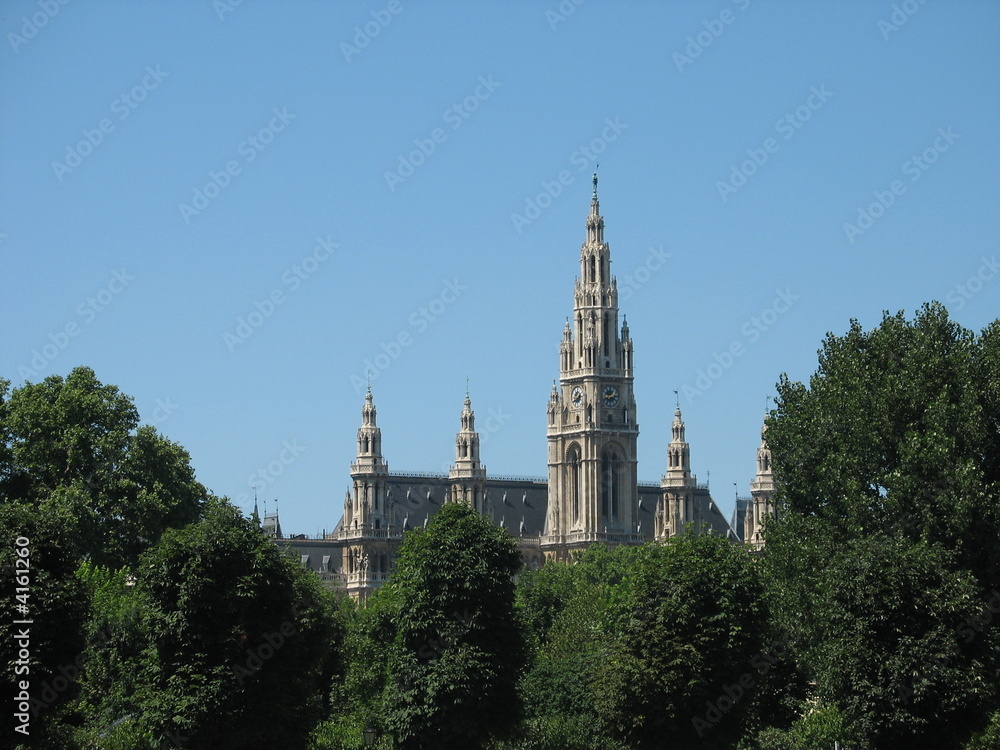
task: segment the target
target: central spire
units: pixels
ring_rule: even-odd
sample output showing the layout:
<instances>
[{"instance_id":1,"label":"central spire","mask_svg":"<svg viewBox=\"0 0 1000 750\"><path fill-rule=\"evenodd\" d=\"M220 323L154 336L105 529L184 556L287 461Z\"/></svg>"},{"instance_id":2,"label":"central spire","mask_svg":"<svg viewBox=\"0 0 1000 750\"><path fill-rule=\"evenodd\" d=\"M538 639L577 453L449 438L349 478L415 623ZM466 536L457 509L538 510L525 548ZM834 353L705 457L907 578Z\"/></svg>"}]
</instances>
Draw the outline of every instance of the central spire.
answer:
<instances>
[{"instance_id":1,"label":"central spire","mask_svg":"<svg viewBox=\"0 0 1000 750\"><path fill-rule=\"evenodd\" d=\"M600 208L597 187L599 181L596 170L593 174L593 191L590 212L586 223L587 229L587 239L586 244L597 245L605 245L604 240L604 222L603 218L600 214ZM611 270L608 268L608 275Z\"/></svg>"},{"instance_id":2,"label":"central spire","mask_svg":"<svg viewBox=\"0 0 1000 750\"><path fill-rule=\"evenodd\" d=\"M611 273L610 248L604 237L604 220L600 210L597 188L598 178L596 170L593 175L593 194L589 213L586 220L586 238L581 247L580 264L580 275L575 282L573 327L570 350L564 357L563 371L596 368L622 370L631 369L623 350L628 347L626 330L619 333L617 281Z\"/></svg>"},{"instance_id":3,"label":"central spire","mask_svg":"<svg viewBox=\"0 0 1000 750\"><path fill-rule=\"evenodd\" d=\"M550 397L547 410L549 454L548 510L544 544L547 555L566 555L568 547L581 549L597 540L631 543L638 542L638 485L636 479L636 439L638 434L632 385L632 346L627 325L619 321L617 282L611 272L610 248L604 237L604 220L600 211L597 174L595 170L590 208L585 222L586 234L580 253L580 275L575 279L573 315L564 327L560 344L560 378Z\"/></svg>"}]
</instances>

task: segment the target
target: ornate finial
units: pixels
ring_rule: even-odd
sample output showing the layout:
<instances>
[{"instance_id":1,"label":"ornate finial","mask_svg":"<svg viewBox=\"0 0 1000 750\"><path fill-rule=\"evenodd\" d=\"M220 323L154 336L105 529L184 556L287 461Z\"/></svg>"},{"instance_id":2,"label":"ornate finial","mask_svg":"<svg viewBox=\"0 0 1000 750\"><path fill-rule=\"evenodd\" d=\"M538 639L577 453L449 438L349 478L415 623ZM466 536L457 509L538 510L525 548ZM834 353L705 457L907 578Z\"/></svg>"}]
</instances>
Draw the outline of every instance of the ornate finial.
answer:
<instances>
[{"instance_id":1,"label":"ornate finial","mask_svg":"<svg viewBox=\"0 0 1000 750\"><path fill-rule=\"evenodd\" d=\"M673 391L675 395L676 405L676 407L679 411L679 393L678 389L674 389Z\"/></svg>"},{"instance_id":2,"label":"ornate finial","mask_svg":"<svg viewBox=\"0 0 1000 750\"><path fill-rule=\"evenodd\" d=\"M466 399L469 399L470 394L469 389L469 383L470 379L467 375L466 382Z\"/></svg>"},{"instance_id":3,"label":"ornate finial","mask_svg":"<svg viewBox=\"0 0 1000 750\"><path fill-rule=\"evenodd\" d=\"M593 199L596 200L598 196L597 192L598 178L597 170L599 169L599 162L595 167L595 171L593 174Z\"/></svg>"},{"instance_id":4,"label":"ornate finial","mask_svg":"<svg viewBox=\"0 0 1000 750\"><path fill-rule=\"evenodd\" d=\"M370 369L366 371L367 377L367 395L370 396L371 394L371 371Z\"/></svg>"}]
</instances>

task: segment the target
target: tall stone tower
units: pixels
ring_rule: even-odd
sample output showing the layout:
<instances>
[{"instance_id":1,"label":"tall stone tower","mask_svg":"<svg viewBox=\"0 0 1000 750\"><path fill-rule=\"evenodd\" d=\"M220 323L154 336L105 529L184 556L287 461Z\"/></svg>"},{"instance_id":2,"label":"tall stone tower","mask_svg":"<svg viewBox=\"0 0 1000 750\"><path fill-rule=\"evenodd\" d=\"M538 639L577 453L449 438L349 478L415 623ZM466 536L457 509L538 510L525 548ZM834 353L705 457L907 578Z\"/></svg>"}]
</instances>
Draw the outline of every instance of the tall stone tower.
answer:
<instances>
[{"instance_id":1,"label":"tall stone tower","mask_svg":"<svg viewBox=\"0 0 1000 750\"><path fill-rule=\"evenodd\" d=\"M580 260L580 276L575 280L573 322L567 320L560 348L560 378L550 397L548 407L548 515L542 548L548 558L565 559L572 550L584 548L594 542L637 543L638 495L636 465L638 427L633 392L633 351L627 323L623 322L619 333L617 282L612 275L609 245L604 238L604 218L600 215L596 172L593 179L593 193Z\"/></svg>"},{"instance_id":2,"label":"tall stone tower","mask_svg":"<svg viewBox=\"0 0 1000 750\"><path fill-rule=\"evenodd\" d=\"M771 452L766 439L767 425L765 421L761 433L761 443L757 453L757 473L755 478L751 483L751 491L752 501L747 507L744 519L744 542L754 550L762 549L764 545L762 532L765 518L774 515L773 495L775 487L771 461Z\"/></svg>"},{"instance_id":3,"label":"tall stone tower","mask_svg":"<svg viewBox=\"0 0 1000 750\"><path fill-rule=\"evenodd\" d=\"M658 540L681 534L687 524L697 520L698 511L695 501L696 477L691 473L690 456L690 445L686 440L684 423L678 402L675 411L672 426L672 438L667 450L667 471L661 480L662 494L655 513L656 526L655 535Z\"/></svg>"},{"instance_id":4,"label":"tall stone tower","mask_svg":"<svg viewBox=\"0 0 1000 750\"><path fill-rule=\"evenodd\" d=\"M450 467L449 476L451 484L448 501L453 502L463 502L481 513L485 513L484 487L487 470L480 460L480 438L474 427L474 416L469 395L467 392L461 414L461 428L456 437L456 455L455 464Z\"/></svg>"},{"instance_id":5,"label":"tall stone tower","mask_svg":"<svg viewBox=\"0 0 1000 750\"><path fill-rule=\"evenodd\" d=\"M388 465L382 456L381 432L377 425L372 393L369 387L362 410L362 423L358 431L356 460L351 465L353 491L346 496L340 538L344 541L342 567L348 592L354 597L362 599L382 582L388 574L394 548L400 535L399 529L395 528L393 499L388 491Z\"/></svg>"}]
</instances>

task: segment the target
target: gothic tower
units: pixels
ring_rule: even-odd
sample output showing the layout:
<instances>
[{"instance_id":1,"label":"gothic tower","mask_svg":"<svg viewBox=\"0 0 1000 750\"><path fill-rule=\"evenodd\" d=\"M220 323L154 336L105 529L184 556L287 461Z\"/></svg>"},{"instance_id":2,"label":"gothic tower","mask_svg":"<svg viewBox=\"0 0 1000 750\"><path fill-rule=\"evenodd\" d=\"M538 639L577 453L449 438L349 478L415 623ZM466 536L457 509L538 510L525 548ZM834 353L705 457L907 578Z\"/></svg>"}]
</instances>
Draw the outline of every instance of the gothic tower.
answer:
<instances>
[{"instance_id":1,"label":"gothic tower","mask_svg":"<svg viewBox=\"0 0 1000 750\"><path fill-rule=\"evenodd\" d=\"M486 474L486 467L480 463L480 438L474 427L474 413L471 408L471 402L467 391L461 416L461 428L456 437L456 459L449 472L449 478L451 482L449 501L466 503L480 513L485 513L484 486Z\"/></svg>"},{"instance_id":2,"label":"gothic tower","mask_svg":"<svg viewBox=\"0 0 1000 750\"><path fill-rule=\"evenodd\" d=\"M773 497L774 491L774 480L771 462L771 452L766 440L767 425L765 420L761 433L761 443L757 453L757 473L755 478L751 483L751 491L752 501L747 507L744 519L744 542L755 550L763 549L764 543L762 533L765 517L774 515Z\"/></svg>"},{"instance_id":3,"label":"gothic tower","mask_svg":"<svg viewBox=\"0 0 1000 750\"><path fill-rule=\"evenodd\" d=\"M619 332L617 282L612 275L609 245L604 238L604 218L600 215L595 172L592 200L580 257L580 276L575 280L573 322L567 320L560 348L560 375L558 387L554 386L548 405L548 514L542 546L547 557L566 558L571 550L585 547L594 542L633 543L640 541L636 531L638 504L636 465L637 426L633 393L633 352L627 324L623 321Z\"/></svg>"},{"instance_id":4,"label":"gothic tower","mask_svg":"<svg viewBox=\"0 0 1000 750\"><path fill-rule=\"evenodd\" d=\"M350 466L354 490L346 496L340 537L344 540L342 570L346 578L347 591L354 597L362 599L385 579L389 569L393 543L398 540L399 530L394 528L394 502L388 490L388 466L381 453L381 432L377 425L372 393L369 386L362 410L362 423L358 431L356 461Z\"/></svg>"},{"instance_id":5,"label":"gothic tower","mask_svg":"<svg viewBox=\"0 0 1000 750\"><path fill-rule=\"evenodd\" d=\"M687 524L698 520L697 506L695 500L696 479L690 468L690 447L685 436L685 427L678 402L675 411L672 426L672 438L667 450L667 471L661 480L662 493L655 514L656 525L655 534L657 540L681 534Z\"/></svg>"}]
</instances>

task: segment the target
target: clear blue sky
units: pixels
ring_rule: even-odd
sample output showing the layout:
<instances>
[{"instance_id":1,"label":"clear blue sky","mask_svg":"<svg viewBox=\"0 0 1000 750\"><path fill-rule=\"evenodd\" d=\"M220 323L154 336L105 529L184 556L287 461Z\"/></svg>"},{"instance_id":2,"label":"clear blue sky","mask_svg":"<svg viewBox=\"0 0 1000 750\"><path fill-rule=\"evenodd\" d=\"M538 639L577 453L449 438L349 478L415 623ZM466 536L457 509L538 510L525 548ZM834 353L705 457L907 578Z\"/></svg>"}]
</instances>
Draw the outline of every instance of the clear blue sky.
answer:
<instances>
[{"instance_id":1,"label":"clear blue sky","mask_svg":"<svg viewBox=\"0 0 1000 750\"><path fill-rule=\"evenodd\" d=\"M600 160L601 204L620 288L635 347L640 479L657 480L663 471L675 390L680 389L694 469L729 513L735 486L747 494L766 400L781 373L808 379L825 332L843 333L854 316L869 328L891 312L937 299L966 327L979 330L1000 313L1000 277L965 285L971 276L990 276L1000 234L1000 4L983 1L905 3L912 16L886 2L532 2L221 2L35 2L0 3L0 374L20 384L84 364L134 397L143 417L189 450L202 483L249 508L251 475L284 457L280 475L264 477L261 499L280 498L284 530L312 534L337 523L349 482L366 365L402 336L406 344L372 382L390 468L441 472L451 463L467 376L480 428L495 414L481 453L490 473L541 475L546 471L545 414L564 318L569 314L594 165ZM547 183L556 195L536 214L526 209ZM267 318L254 311L277 290L280 301Z\"/></svg>"}]
</instances>

